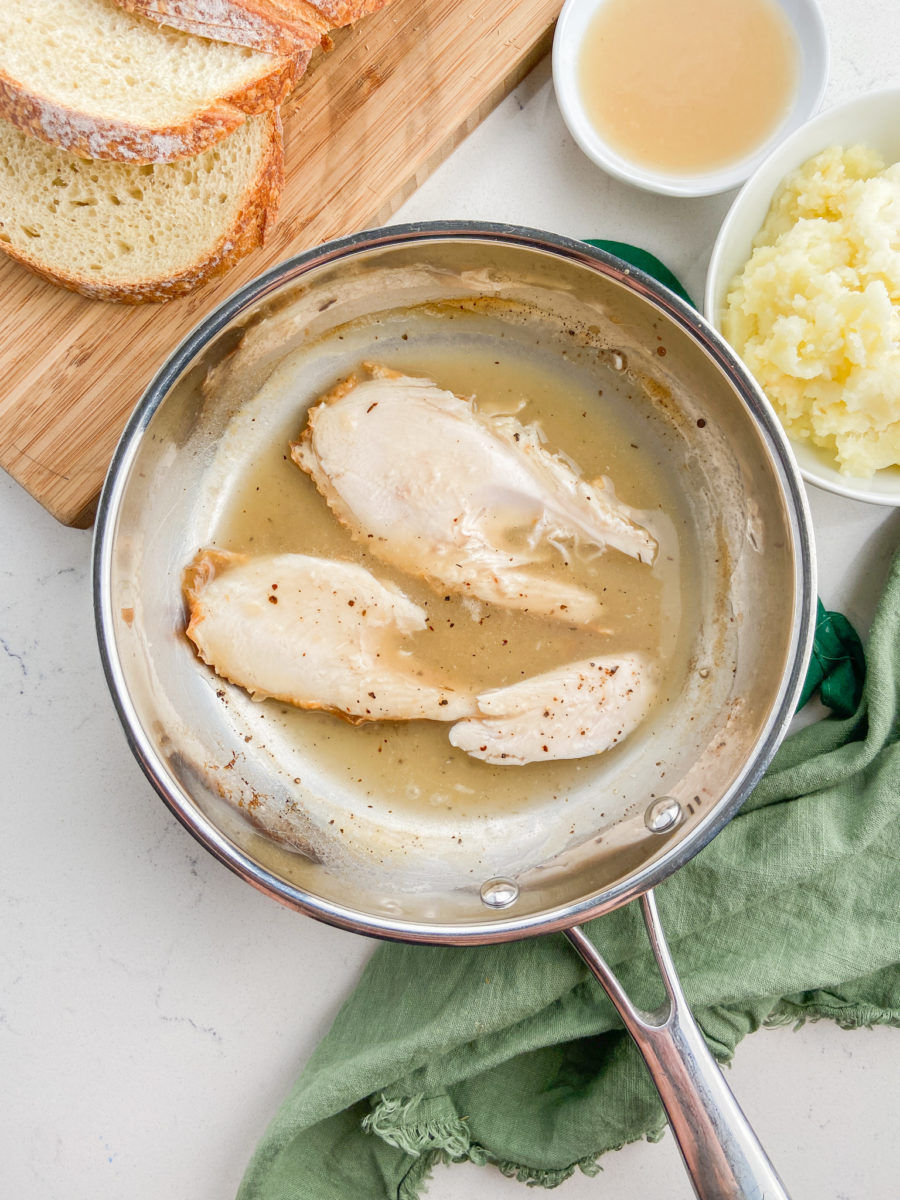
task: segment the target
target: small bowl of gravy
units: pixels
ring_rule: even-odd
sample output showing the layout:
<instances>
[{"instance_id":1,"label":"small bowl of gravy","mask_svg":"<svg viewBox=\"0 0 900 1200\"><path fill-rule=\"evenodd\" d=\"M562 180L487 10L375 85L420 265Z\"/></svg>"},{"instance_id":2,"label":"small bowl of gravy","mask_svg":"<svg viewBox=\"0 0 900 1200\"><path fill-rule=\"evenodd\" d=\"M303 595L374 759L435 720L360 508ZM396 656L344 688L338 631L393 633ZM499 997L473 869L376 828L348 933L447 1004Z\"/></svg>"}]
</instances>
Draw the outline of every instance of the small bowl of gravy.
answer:
<instances>
[{"instance_id":1,"label":"small bowl of gravy","mask_svg":"<svg viewBox=\"0 0 900 1200\"><path fill-rule=\"evenodd\" d=\"M726 191L742 183L773 148L818 111L828 75L828 45L824 22L815 0L593 0L567 0L558 19L553 48L553 85L566 126L584 153L611 175L646 190L674 196L702 196Z\"/></svg>"}]
</instances>

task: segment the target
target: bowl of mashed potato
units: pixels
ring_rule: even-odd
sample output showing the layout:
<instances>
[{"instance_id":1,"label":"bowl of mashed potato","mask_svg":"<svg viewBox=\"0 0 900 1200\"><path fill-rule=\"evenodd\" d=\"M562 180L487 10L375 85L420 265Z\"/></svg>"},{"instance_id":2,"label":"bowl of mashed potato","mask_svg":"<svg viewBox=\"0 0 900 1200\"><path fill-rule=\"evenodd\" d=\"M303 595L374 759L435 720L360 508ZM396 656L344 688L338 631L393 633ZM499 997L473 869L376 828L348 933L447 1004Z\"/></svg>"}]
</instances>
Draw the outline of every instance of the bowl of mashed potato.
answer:
<instances>
[{"instance_id":1,"label":"bowl of mashed potato","mask_svg":"<svg viewBox=\"0 0 900 1200\"><path fill-rule=\"evenodd\" d=\"M775 150L739 193L720 230L710 262L705 299L706 315L753 372L786 429L803 475L809 482L854 499L900 506L900 88L870 93L815 117Z\"/></svg>"}]
</instances>

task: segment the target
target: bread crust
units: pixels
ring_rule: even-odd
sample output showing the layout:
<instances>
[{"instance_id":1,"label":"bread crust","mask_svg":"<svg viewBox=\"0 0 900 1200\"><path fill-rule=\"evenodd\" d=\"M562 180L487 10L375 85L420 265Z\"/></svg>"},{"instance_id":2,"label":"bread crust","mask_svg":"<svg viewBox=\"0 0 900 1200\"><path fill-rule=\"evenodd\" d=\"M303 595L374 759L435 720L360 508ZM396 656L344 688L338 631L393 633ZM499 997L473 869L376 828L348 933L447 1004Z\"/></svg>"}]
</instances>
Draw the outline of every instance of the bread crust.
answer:
<instances>
[{"instance_id":1,"label":"bread crust","mask_svg":"<svg viewBox=\"0 0 900 1200\"><path fill-rule=\"evenodd\" d=\"M275 58L270 69L233 93L217 98L178 125L154 128L136 125L125 121L80 112L32 91L0 69L0 115L25 133L81 157L139 164L173 161L202 153L238 127L246 118L278 107L305 71L311 51L307 49L288 56Z\"/></svg>"},{"instance_id":2,"label":"bread crust","mask_svg":"<svg viewBox=\"0 0 900 1200\"><path fill-rule=\"evenodd\" d=\"M385 6L390 0L114 0L118 5L130 12L186 32L213 39L230 42L272 54L284 54L314 47L322 42L331 29L345 26Z\"/></svg>"},{"instance_id":3,"label":"bread crust","mask_svg":"<svg viewBox=\"0 0 900 1200\"><path fill-rule=\"evenodd\" d=\"M352 23L364 16L375 12L386 6L389 0L309 0L315 7L331 24L333 28L342 27ZM297 0L285 0L289 4Z\"/></svg>"},{"instance_id":4,"label":"bread crust","mask_svg":"<svg viewBox=\"0 0 900 1200\"><path fill-rule=\"evenodd\" d=\"M52 267L24 251L0 240L0 249L37 275L50 282L76 292L89 299L113 301L129 304L164 302L191 292L201 285L223 274L242 257L263 243L276 218L284 183L284 160L282 127L279 109L271 114L272 128L265 157L255 178L246 190L236 218L229 229L224 231L217 244L201 260L174 274L130 281L85 279L60 267Z\"/></svg>"},{"instance_id":5,"label":"bread crust","mask_svg":"<svg viewBox=\"0 0 900 1200\"><path fill-rule=\"evenodd\" d=\"M312 49L318 45L330 26L311 9L311 20L285 10L282 5L264 0L142 0L115 0L118 6L131 13L191 34L236 44L274 55L288 55Z\"/></svg>"}]
</instances>

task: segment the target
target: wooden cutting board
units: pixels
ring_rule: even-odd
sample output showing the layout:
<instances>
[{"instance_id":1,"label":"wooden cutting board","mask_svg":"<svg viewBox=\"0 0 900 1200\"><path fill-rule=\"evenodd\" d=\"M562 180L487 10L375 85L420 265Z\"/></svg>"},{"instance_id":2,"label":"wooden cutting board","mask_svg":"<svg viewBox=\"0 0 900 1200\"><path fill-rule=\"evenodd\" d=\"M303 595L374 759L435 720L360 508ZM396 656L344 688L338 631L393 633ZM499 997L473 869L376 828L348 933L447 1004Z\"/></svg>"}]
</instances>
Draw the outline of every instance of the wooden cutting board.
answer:
<instances>
[{"instance_id":1,"label":"wooden cutting board","mask_svg":"<svg viewBox=\"0 0 900 1200\"><path fill-rule=\"evenodd\" d=\"M449 152L547 52L562 0L396 0L386 9L363 20L355 29L336 32L332 51L318 54L284 110L286 183L279 219L265 247L250 254L221 280L185 298L162 305L124 306L87 300L43 282L4 257L0 269L0 464L61 522L85 528L91 521L106 469L128 415L165 357L202 317L238 287L282 259L334 237L383 223Z\"/></svg>"}]
</instances>

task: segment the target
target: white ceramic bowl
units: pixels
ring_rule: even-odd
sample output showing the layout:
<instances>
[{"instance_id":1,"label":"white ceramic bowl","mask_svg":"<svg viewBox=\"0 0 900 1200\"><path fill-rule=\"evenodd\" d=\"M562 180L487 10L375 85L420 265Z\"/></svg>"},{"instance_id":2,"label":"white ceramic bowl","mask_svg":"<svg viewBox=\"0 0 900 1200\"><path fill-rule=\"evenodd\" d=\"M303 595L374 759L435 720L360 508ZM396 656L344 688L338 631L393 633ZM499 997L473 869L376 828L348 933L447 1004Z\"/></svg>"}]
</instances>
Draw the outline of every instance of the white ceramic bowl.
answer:
<instances>
[{"instance_id":1,"label":"white ceramic bowl","mask_svg":"<svg viewBox=\"0 0 900 1200\"><path fill-rule=\"evenodd\" d=\"M605 142L586 115L578 86L578 62L584 37L595 15L606 0L566 0L558 20L553 44L552 63L554 87L563 118L574 139L588 157L610 174L643 189L672 196L702 196L721 192L740 185L776 145L800 126L819 108L827 81L829 52L825 26L816 0L778 0L794 31L799 49L799 75L792 108L766 141L744 157L726 166L709 171L680 174L655 170L628 160Z\"/></svg>"},{"instance_id":2,"label":"white ceramic bowl","mask_svg":"<svg viewBox=\"0 0 900 1200\"><path fill-rule=\"evenodd\" d=\"M704 311L711 324L721 332L721 315L730 283L749 259L753 240L764 221L774 194L785 176L820 151L832 145L866 144L881 154L887 162L900 161L900 88L872 92L822 113L793 134L771 154L737 195L720 229L713 250L707 276ZM857 479L838 472L831 456L807 443L791 442L802 474L808 482L849 498L900 507L900 466L879 471L871 480Z\"/></svg>"}]
</instances>

